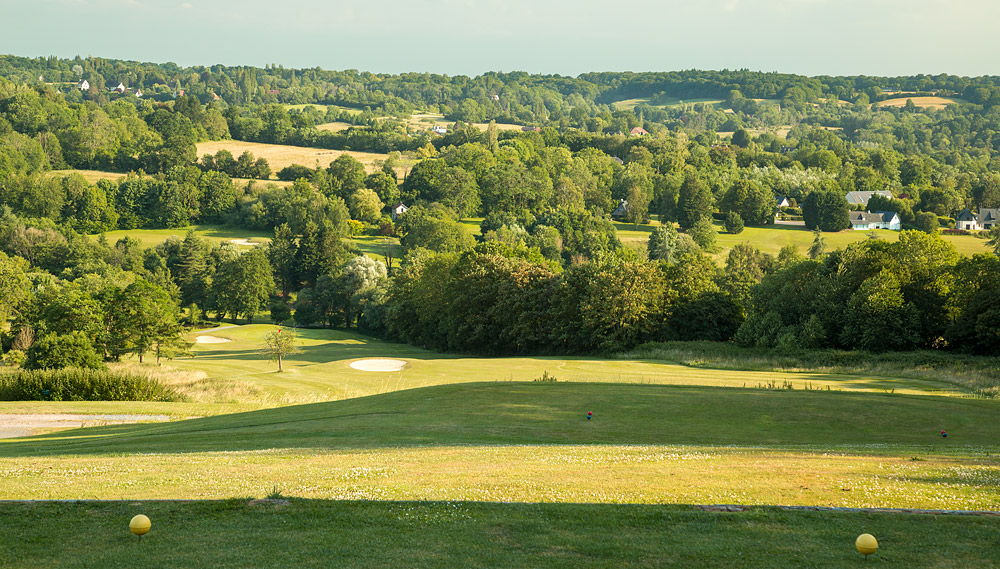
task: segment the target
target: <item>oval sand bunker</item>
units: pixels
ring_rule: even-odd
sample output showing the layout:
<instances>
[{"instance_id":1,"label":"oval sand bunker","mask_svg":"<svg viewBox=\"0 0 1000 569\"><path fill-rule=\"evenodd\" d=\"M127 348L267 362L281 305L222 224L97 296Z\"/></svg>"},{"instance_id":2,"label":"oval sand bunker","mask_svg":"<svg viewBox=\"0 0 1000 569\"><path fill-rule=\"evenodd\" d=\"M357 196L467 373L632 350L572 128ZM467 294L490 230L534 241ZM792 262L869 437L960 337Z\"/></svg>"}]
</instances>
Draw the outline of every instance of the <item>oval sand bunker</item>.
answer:
<instances>
[{"instance_id":1,"label":"oval sand bunker","mask_svg":"<svg viewBox=\"0 0 1000 569\"><path fill-rule=\"evenodd\" d=\"M351 368L363 371L384 372L399 371L403 369L407 362L403 360L389 359L379 359L367 359L355 361L349 364Z\"/></svg>"},{"instance_id":2,"label":"oval sand bunker","mask_svg":"<svg viewBox=\"0 0 1000 569\"><path fill-rule=\"evenodd\" d=\"M225 343L233 341L231 339L207 335L202 335L195 338L196 343L203 344L208 344Z\"/></svg>"}]
</instances>

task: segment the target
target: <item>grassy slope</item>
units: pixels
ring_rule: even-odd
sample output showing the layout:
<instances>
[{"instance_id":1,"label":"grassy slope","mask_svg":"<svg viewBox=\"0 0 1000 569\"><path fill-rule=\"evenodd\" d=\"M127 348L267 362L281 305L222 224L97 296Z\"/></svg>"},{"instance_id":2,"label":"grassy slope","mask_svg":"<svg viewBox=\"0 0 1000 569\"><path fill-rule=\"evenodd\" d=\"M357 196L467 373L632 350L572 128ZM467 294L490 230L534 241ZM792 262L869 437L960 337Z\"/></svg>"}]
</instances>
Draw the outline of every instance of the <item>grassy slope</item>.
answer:
<instances>
[{"instance_id":1,"label":"grassy slope","mask_svg":"<svg viewBox=\"0 0 1000 569\"><path fill-rule=\"evenodd\" d=\"M959 387L933 379L905 379L867 374L827 374L807 372L780 372L701 369L654 360L621 360L590 357L527 357L481 358L437 353L407 345L383 341L351 331L311 329L299 330L301 353L285 360L286 373L278 374L274 365L256 354L266 332L274 328L269 325L256 324L224 329L208 334L230 339L230 343L196 344L194 358L173 360L170 365L181 370L203 372L210 378L237 379L257 386L277 396L298 396L301 402L341 399L416 387L482 381L528 381L541 377L546 370L561 381L698 385L739 387L788 382L798 390L807 387L880 392L954 394L963 392ZM348 365L357 359L385 357L406 360L408 366L398 372L370 372L355 370Z\"/></svg>"},{"instance_id":2,"label":"grassy slope","mask_svg":"<svg viewBox=\"0 0 1000 569\"><path fill-rule=\"evenodd\" d=\"M996 519L869 514L859 515L758 509L741 513L710 513L682 507L536 504L408 503L293 501L288 507L250 506L244 501L221 502L10 505L0 506L0 565L12 569L44 567L91 567L258 568L281 566L300 568L351 568L526 567L591 568L718 567L752 568L868 566L852 544L859 533L870 532L880 539L880 551L868 562L877 566L975 569L997 566L1000 556L993 543L999 525ZM153 530L140 543L126 531L129 518L140 511L150 516ZM52 520L58 520L58 533L54 534Z\"/></svg>"},{"instance_id":3,"label":"grassy slope","mask_svg":"<svg viewBox=\"0 0 1000 569\"><path fill-rule=\"evenodd\" d=\"M938 397L627 385L527 383L496 383L443 386L356 399L169 423L90 428L0 442L0 498L102 498L135 499L161 497L216 498L265 495L274 485L295 496L337 499L527 501L637 503L724 503L999 509L1000 462L996 455L1000 438L1000 402ZM949 439L937 434L947 428Z\"/></svg>"},{"instance_id":4,"label":"grassy slope","mask_svg":"<svg viewBox=\"0 0 1000 569\"><path fill-rule=\"evenodd\" d=\"M288 166L296 164L312 168L318 163L321 167L326 167L339 156L343 154L351 155L365 166L367 171L371 172L375 170L374 162L387 159L388 154L384 154L365 152L331 150L316 148L268 144L229 140L201 142L197 144L197 153L199 157L205 154L216 154L219 150L226 149L238 158L244 151L249 151L257 158L265 158L274 173Z\"/></svg>"}]
</instances>

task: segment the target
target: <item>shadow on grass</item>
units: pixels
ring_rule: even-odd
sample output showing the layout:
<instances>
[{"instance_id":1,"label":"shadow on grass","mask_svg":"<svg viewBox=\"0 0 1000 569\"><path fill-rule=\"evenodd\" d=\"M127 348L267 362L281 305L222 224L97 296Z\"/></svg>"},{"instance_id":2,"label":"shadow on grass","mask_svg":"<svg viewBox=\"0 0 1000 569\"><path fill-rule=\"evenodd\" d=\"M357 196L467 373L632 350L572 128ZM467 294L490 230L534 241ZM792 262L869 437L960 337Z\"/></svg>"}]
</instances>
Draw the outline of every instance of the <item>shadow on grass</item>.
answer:
<instances>
[{"instance_id":1,"label":"shadow on grass","mask_svg":"<svg viewBox=\"0 0 1000 569\"><path fill-rule=\"evenodd\" d=\"M277 448L354 449L409 446L591 444L633 445L848 446L883 445L922 445L924 453L964 445L995 447L1000 439L1000 401L882 394L622 384L514 382L442 385L345 400L166 423L99 427L61 432L29 438L0 441L0 457L127 453L172 453L255 450ZM942 428L950 432L948 440L937 436ZM585 418L588 411L595 413L593 421Z\"/></svg>"}]
</instances>

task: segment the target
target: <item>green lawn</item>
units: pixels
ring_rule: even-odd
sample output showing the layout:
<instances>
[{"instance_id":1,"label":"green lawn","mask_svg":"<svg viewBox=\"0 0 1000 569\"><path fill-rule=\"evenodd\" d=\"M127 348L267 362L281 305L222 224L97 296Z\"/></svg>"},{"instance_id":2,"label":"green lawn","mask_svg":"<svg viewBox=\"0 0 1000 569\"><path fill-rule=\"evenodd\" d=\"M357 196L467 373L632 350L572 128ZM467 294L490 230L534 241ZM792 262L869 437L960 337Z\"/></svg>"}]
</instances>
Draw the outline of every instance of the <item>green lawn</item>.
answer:
<instances>
[{"instance_id":1,"label":"green lawn","mask_svg":"<svg viewBox=\"0 0 1000 569\"><path fill-rule=\"evenodd\" d=\"M610 568L614 569L720 567L755 569L788 568L901 567L982 569L999 565L1000 555L994 543L1000 525L997 518L801 512L761 508L735 513L715 513L679 506L622 506L579 504L488 504L461 502L339 502L294 500L286 506L250 505L245 499L212 502L178 503L0 504L0 566L11 569L34 569L40 567L99 567L108 569L142 567L200 568L394 568ZM141 542L127 532L128 520L139 511L151 517L152 530ZM865 531L879 538L879 551L867 561L855 550L854 539Z\"/></svg>"},{"instance_id":2,"label":"green lawn","mask_svg":"<svg viewBox=\"0 0 1000 569\"><path fill-rule=\"evenodd\" d=\"M1000 510L1000 445L1000 401L876 394L639 385L502 382L432 387L348 400L165 423L99 427L0 441L0 498L81 498L122 499L259 497L275 486L292 496L331 499L515 501L633 503L730 503L974 509Z\"/></svg>"},{"instance_id":3,"label":"green lawn","mask_svg":"<svg viewBox=\"0 0 1000 569\"><path fill-rule=\"evenodd\" d=\"M740 234L732 235L724 232L722 223L716 222L718 251L712 256L719 262L724 262L728 252L738 243L748 243L766 253L777 255L784 246L793 245L804 255L815 238L813 232L800 225L778 225L746 227ZM878 230L870 232L846 230L841 232L823 233L827 251L845 248L849 244L869 238L869 234L875 234L881 239L892 242L898 240L899 231ZM645 247L650 233L659 225L655 221L649 224L635 224L617 222L614 224L619 238L624 244L635 247ZM953 245L960 254L968 256L989 251L985 240L973 236L942 235L943 239Z\"/></svg>"},{"instance_id":4,"label":"green lawn","mask_svg":"<svg viewBox=\"0 0 1000 569\"><path fill-rule=\"evenodd\" d=\"M151 247L166 241L169 237L174 236L183 239L189 230L194 230L197 235L213 244L226 241L247 239L254 243L267 243L273 234L266 231L259 231L219 225L195 225L190 227L161 229L137 229L112 231L105 234L109 243L113 244L126 235L139 240L144 247Z\"/></svg>"},{"instance_id":5,"label":"green lawn","mask_svg":"<svg viewBox=\"0 0 1000 569\"><path fill-rule=\"evenodd\" d=\"M274 329L272 325L256 324L229 328L204 334L230 339L227 343L195 344L193 357L174 360L169 365L180 370L202 373L207 379L234 380L249 384L286 403L342 399L424 386L485 381L531 381L548 372L560 381L723 386L739 387L786 383L796 389L823 389L924 394L960 394L968 392L960 386L949 383L944 376L913 379L862 373L854 374L725 370L697 368L655 360L549 356L484 358L440 353L381 340L351 331L319 329L299 329L301 354L291 356L284 363L285 373L277 374L275 365L255 353L266 332ZM392 358L406 361L406 368L396 372L371 372L352 369L349 363L364 358Z\"/></svg>"}]
</instances>

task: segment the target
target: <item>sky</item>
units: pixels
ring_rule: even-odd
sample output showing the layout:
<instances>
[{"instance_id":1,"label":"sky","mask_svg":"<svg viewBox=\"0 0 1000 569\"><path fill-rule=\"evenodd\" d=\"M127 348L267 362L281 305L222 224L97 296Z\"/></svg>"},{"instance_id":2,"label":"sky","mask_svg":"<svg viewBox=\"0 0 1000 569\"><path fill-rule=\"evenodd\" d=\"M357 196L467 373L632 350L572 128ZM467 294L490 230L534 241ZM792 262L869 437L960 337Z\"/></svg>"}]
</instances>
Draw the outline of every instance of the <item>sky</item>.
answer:
<instances>
[{"instance_id":1,"label":"sky","mask_svg":"<svg viewBox=\"0 0 1000 569\"><path fill-rule=\"evenodd\" d=\"M911 75L915 74L1000 75L1000 35L992 29L1000 19L1000 2L981 0L299 0L0 0L0 53L27 56L89 56L190 65L280 65L297 68L354 69L385 73L418 72L477 75L490 70L571 75L594 71L666 71L690 69L746 69L810 75Z\"/></svg>"}]
</instances>

